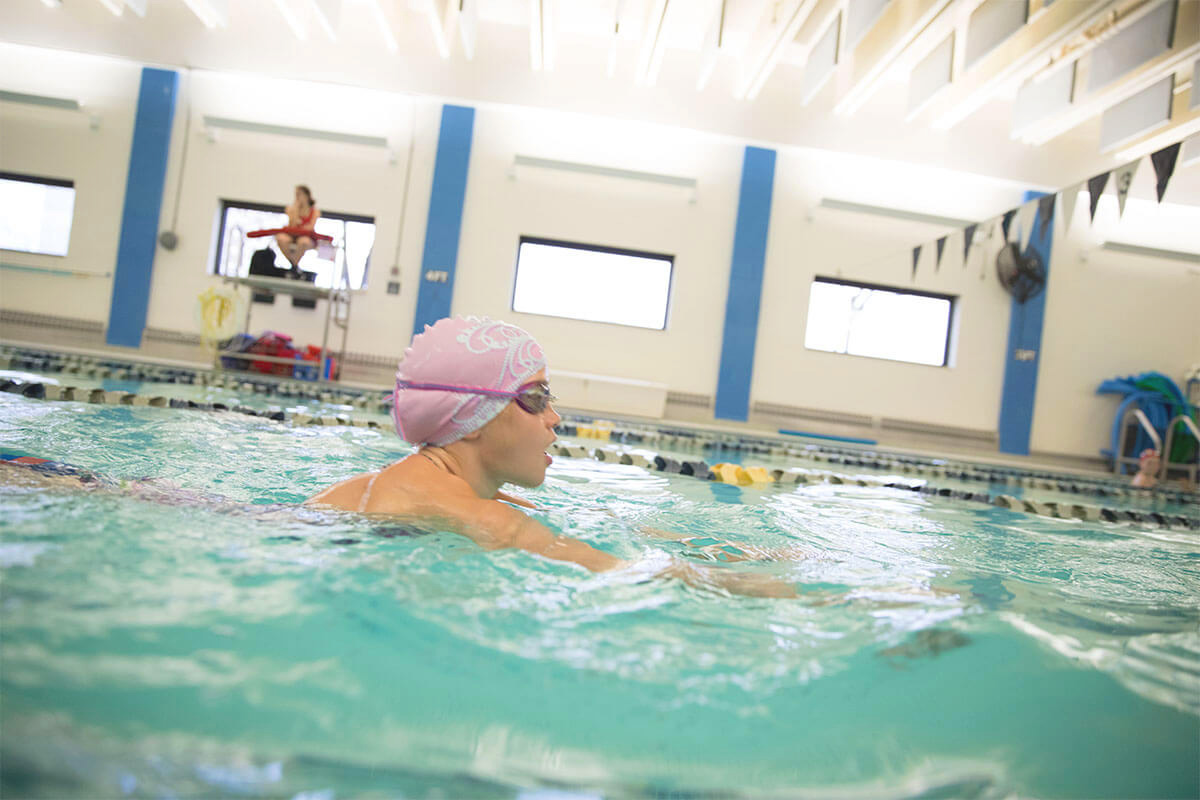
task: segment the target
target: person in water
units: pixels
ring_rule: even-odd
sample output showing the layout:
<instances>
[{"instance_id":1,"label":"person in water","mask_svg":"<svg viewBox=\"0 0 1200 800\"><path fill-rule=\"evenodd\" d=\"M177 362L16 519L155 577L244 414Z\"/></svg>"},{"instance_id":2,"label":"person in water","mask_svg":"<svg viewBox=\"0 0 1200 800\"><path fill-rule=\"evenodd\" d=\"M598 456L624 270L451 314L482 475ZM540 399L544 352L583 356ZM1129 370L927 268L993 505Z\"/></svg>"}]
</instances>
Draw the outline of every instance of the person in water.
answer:
<instances>
[{"instance_id":1,"label":"person in water","mask_svg":"<svg viewBox=\"0 0 1200 800\"><path fill-rule=\"evenodd\" d=\"M1158 450L1149 448L1142 451L1139 457L1139 470L1134 476L1131 483L1132 487L1145 488L1153 488L1157 485L1161 464L1161 458Z\"/></svg>"},{"instance_id":2,"label":"person in water","mask_svg":"<svg viewBox=\"0 0 1200 800\"><path fill-rule=\"evenodd\" d=\"M315 232L315 223L321 216L308 185L296 185L293 203L285 208L288 220L287 227ZM315 249L315 238L301 234L277 233L275 239L281 252L294 269L298 269L299 261L307 251Z\"/></svg>"},{"instance_id":3,"label":"person in water","mask_svg":"<svg viewBox=\"0 0 1200 800\"><path fill-rule=\"evenodd\" d=\"M546 451L557 438L555 428L561 418L553 408L545 356L534 338L519 327L485 318L459 317L441 319L414 338L399 364L394 393L393 418L397 433L418 451L378 471L354 476L317 493L306 504L420 520L466 536L487 550L514 548L600 572L625 567L629 563L582 541L556 533L517 508L535 508L530 502L501 492L506 483L531 489L542 484L552 459ZM768 576L715 569L674 561L656 574L755 596L794 597L794 587Z\"/></svg>"}]
</instances>

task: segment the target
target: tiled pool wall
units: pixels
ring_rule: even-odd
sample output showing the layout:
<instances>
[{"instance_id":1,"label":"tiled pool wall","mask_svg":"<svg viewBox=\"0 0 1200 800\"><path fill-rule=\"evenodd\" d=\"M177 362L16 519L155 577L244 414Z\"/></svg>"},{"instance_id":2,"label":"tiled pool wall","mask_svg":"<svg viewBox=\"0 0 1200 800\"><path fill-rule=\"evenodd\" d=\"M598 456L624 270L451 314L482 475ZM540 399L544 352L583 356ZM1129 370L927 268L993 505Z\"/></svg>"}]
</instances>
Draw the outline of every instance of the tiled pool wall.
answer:
<instances>
[{"instance_id":1,"label":"tiled pool wall","mask_svg":"<svg viewBox=\"0 0 1200 800\"><path fill-rule=\"evenodd\" d=\"M750 487L818 483L881 486L988 504L1051 517L1118 523L1123 522L1186 530L1200 530L1200 495L1172 488L1136 489L1125 480L898 453L859 446L794 441L782 437L686 428L674 425L599 419L590 415L566 414L558 431L575 442L556 444L550 451L556 455L635 465L649 470ZM391 431L388 413L389 390L307 381L270 375L138 362L113 358L0 345L0 370L58 376L57 383L28 378L0 378L0 390L42 400L225 411L262 417L293 425L349 425ZM318 406L318 414L267 404L209 402L171 395L111 388L123 383L192 385ZM1023 498L1025 488L1079 497L1066 499ZM72 375L93 386L70 386ZM804 461L808 466L790 466L787 462ZM864 474L861 469L885 474Z\"/></svg>"}]
</instances>

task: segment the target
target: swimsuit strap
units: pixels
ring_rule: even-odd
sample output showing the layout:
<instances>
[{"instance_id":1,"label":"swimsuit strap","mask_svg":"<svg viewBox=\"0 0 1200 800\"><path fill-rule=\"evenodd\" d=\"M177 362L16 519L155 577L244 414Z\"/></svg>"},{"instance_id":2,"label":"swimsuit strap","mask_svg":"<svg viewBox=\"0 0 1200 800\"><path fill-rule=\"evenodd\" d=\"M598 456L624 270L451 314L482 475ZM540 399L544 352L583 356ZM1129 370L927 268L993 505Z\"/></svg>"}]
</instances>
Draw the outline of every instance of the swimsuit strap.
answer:
<instances>
[{"instance_id":1,"label":"swimsuit strap","mask_svg":"<svg viewBox=\"0 0 1200 800\"><path fill-rule=\"evenodd\" d=\"M298 226L302 228L306 227L311 220L315 211L315 207L311 207L308 215L301 220Z\"/></svg>"},{"instance_id":2,"label":"swimsuit strap","mask_svg":"<svg viewBox=\"0 0 1200 800\"><path fill-rule=\"evenodd\" d=\"M367 504L368 504L371 492L376 481L382 472L381 470L373 474L363 494L358 507L358 512L362 513L365 512Z\"/></svg>"}]
</instances>

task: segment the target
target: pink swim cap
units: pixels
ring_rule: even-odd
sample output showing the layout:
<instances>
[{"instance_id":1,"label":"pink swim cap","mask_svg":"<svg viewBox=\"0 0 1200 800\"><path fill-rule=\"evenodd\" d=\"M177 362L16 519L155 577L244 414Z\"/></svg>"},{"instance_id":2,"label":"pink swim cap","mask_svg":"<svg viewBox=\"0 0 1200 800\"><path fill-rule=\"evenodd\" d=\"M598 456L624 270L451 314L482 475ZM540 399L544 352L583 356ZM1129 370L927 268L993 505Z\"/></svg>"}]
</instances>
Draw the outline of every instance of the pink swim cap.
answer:
<instances>
[{"instance_id":1,"label":"pink swim cap","mask_svg":"<svg viewBox=\"0 0 1200 800\"><path fill-rule=\"evenodd\" d=\"M523 329L503 322L471 316L440 319L415 337L398 366L397 387L394 393L393 417L398 435L411 444L445 446L480 428L501 412L509 402L509 398L427 389L400 388L401 381L514 392L547 365L541 346Z\"/></svg>"}]
</instances>

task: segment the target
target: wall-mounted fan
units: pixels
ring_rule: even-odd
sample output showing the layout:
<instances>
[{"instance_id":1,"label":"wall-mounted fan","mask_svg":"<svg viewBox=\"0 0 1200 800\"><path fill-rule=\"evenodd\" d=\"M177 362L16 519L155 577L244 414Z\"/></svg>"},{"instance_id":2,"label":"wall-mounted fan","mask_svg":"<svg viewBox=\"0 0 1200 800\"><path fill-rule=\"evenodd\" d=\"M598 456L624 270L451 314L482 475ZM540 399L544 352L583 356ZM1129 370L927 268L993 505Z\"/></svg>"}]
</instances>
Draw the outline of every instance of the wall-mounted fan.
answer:
<instances>
[{"instance_id":1,"label":"wall-mounted fan","mask_svg":"<svg viewBox=\"0 0 1200 800\"><path fill-rule=\"evenodd\" d=\"M1046 280L1046 274L1041 257L1033 250L1021 253L1017 244L1008 242L997 254L996 263L997 276L1000 283L1018 302L1023 304L1043 290Z\"/></svg>"}]
</instances>

